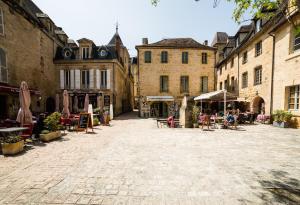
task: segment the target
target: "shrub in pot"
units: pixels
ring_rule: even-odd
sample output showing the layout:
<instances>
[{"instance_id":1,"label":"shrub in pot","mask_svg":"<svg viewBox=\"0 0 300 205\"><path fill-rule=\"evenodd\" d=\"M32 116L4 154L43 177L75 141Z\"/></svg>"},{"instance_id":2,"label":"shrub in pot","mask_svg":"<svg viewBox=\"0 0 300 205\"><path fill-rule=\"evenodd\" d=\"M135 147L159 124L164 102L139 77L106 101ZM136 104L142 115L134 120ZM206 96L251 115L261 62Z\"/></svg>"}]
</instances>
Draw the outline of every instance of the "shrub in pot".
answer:
<instances>
[{"instance_id":1,"label":"shrub in pot","mask_svg":"<svg viewBox=\"0 0 300 205\"><path fill-rule=\"evenodd\" d=\"M273 118L273 126L278 127L287 128L289 126L289 122L290 122L293 115L292 114L292 113L282 110L278 110L274 111L274 112L272 116Z\"/></svg>"},{"instance_id":2,"label":"shrub in pot","mask_svg":"<svg viewBox=\"0 0 300 205\"><path fill-rule=\"evenodd\" d=\"M57 138L61 137L61 130L60 132L61 127L60 122L61 114L57 112L55 112L50 115L44 120L45 127L46 129L41 132L40 139L43 141L47 142Z\"/></svg>"},{"instance_id":3,"label":"shrub in pot","mask_svg":"<svg viewBox=\"0 0 300 205\"><path fill-rule=\"evenodd\" d=\"M194 105L192 111L192 119L193 127L195 128L199 127L198 121L198 117L200 113L200 110L198 106Z\"/></svg>"},{"instance_id":4,"label":"shrub in pot","mask_svg":"<svg viewBox=\"0 0 300 205\"><path fill-rule=\"evenodd\" d=\"M22 151L23 151L24 147L24 141L22 137L18 136L10 136L6 138L2 138L1 141L2 153L5 155L13 155L18 153Z\"/></svg>"},{"instance_id":5,"label":"shrub in pot","mask_svg":"<svg viewBox=\"0 0 300 205\"><path fill-rule=\"evenodd\" d=\"M93 124L94 126L98 126L100 124L99 119L95 117L93 120Z\"/></svg>"}]
</instances>

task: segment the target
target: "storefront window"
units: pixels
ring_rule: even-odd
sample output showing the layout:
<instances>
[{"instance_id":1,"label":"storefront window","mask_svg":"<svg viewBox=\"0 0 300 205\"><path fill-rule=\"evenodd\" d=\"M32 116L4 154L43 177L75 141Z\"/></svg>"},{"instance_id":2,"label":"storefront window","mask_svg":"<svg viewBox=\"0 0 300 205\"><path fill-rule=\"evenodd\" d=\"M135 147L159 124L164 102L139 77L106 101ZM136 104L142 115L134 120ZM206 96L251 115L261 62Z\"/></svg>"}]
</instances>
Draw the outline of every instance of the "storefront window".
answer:
<instances>
[{"instance_id":1,"label":"storefront window","mask_svg":"<svg viewBox=\"0 0 300 205\"><path fill-rule=\"evenodd\" d=\"M289 92L288 109L291 110L299 110L300 106L299 104L300 92L300 85L296 85L298 86L293 86L289 88Z\"/></svg>"}]
</instances>

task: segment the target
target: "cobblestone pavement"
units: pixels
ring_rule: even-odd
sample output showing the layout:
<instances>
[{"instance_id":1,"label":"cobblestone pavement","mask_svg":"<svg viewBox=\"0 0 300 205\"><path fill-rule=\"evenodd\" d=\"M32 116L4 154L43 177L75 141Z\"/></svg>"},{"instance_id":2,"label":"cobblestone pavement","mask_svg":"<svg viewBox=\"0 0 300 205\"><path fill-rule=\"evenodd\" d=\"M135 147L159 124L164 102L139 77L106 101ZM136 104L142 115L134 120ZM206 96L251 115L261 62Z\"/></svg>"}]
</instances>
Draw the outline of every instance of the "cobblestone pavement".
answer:
<instances>
[{"instance_id":1,"label":"cobblestone pavement","mask_svg":"<svg viewBox=\"0 0 300 205\"><path fill-rule=\"evenodd\" d=\"M26 152L14 157L4 157L0 154L0 204L92 204L115 205L163 205L230 204L295 204L300 203L300 130L274 128L266 125L243 126L239 131L229 130L202 131L198 129L156 129L156 122L150 119L136 119L133 114L127 114L112 122L112 127L100 127L94 131L98 134L70 133L60 140L45 144L39 144L27 148Z\"/></svg>"}]
</instances>

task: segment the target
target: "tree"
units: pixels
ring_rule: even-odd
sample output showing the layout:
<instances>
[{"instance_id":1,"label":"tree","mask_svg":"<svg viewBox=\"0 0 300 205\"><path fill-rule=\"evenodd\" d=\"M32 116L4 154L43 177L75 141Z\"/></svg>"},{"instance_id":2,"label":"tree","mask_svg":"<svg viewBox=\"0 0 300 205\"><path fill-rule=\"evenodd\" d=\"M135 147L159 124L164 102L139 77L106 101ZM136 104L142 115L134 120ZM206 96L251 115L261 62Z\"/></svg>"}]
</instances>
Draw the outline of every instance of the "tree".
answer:
<instances>
[{"instance_id":1,"label":"tree","mask_svg":"<svg viewBox=\"0 0 300 205\"><path fill-rule=\"evenodd\" d=\"M224 1L233 2L236 6L233 12L233 18L236 22L240 23L244 14L248 12L254 16L252 17L261 18L271 18L274 14L274 10L283 8L282 5L284 4L288 4L288 1L289 1L293 4L289 5L290 7L295 6L299 6L300 2L300 0L224 0ZM160 0L151 0L151 1L154 6L158 6L157 5ZM222 0L214 0L214 7L218 5L218 3ZM200 0L196 0L194 1L198 1ZM283 11L281 12L285 12L287 11ZM265 11L270 11L268 12Z\"/></svg>"}]
</instances>

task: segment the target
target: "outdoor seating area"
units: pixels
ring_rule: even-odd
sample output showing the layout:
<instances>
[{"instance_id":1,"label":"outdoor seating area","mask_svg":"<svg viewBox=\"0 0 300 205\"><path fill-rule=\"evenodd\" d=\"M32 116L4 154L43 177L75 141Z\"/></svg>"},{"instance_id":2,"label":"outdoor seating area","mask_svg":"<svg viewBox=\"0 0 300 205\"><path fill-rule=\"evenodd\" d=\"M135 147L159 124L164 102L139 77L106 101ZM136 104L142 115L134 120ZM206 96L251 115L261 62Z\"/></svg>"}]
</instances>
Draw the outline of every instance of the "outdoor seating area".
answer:
<instances>
[{"instance_id":1,"label":"outdoor seating area","mask_svg":"<svg viewBox=\"0 0 300 205\"><path fill-rule=\"evenodd\" d=\"M66 135L66 131L70 132L74 131L77 132L93 128L93 126L103 125L108 126L110 121L108 112L103 111L99 108L93 110L91 105L89 103L89 97L86 93L84 109L83 112L74 114L69 112L69 96L66 90L63 93L63 107L62 112L44 113L39 113L38 116L33 116L30 110L31 99L29 90L26 82L22 82L19 93L20 107L16 120L11 119L1 120L0 123L0 146L1 144L0 154L7 155L14 155L22 152L27 145L33 145L38 142L47 142L62 137L62 130ZM84 119L81 115L87 115L89 119Z\"/></svg>"}]
</instances>

